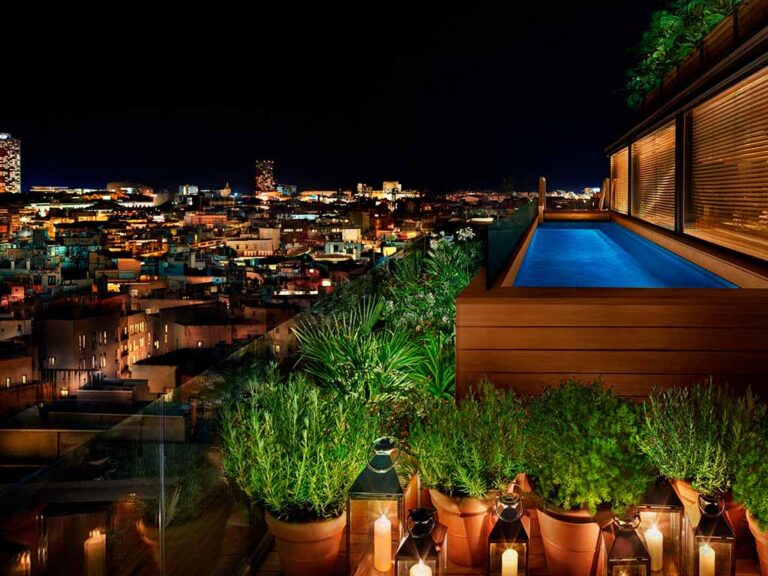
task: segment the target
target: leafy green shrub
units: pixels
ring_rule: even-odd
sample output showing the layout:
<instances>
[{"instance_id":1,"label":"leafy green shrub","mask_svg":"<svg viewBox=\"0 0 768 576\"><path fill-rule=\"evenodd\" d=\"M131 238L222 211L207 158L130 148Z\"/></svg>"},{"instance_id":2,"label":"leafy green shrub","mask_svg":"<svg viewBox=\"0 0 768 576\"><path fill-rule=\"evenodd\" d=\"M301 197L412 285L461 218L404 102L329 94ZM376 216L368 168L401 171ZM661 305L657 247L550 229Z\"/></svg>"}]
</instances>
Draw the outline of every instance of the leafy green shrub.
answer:
<instances>
[{"instance_id":1,"label":"leafy green shrub","mask_svg":"<svg viewBox=\"0 0 768 576\"><path fill-rule=\"evenodd\" d=\"M732 480L733 457L743 446L751 441L755 435L754 423L764 416L765 410L750 393L738 398L730 394L727 389L716 386L710 382L689 388L674 387L660 392L655 390L645 405L638 445L661 474L669 478L690 481L694 488L704 493L712 494L729 490Z\"/></svg>"},{"instance_id":2,"label":"leafy green shrub","mask_svg":"<svg viewBox=\"0 0 768 576\"><path fill-rule=\"evenodd\" d=\"M651 478L648 465L634 442L638 427L637 408L628 402L614 396L600 384L583 385L577 382L568 382L559 387L546 389L545 393L531 402L527 431L529 448L526 460L533 481L541 497L550 504L566 510L584 507L593 512L602 504L611 504L619 512L636 503L643 494Z\"/></svg>"},{"instance_id":3,"label":"leafy green shrub","mask_svg":"<svg viewBox=\"0 0 768 576\"><path fill-rule=\"evenodd\" d=\"M743 503L763 531L768 531L768 481L768 460L766 456L768 452L768 427L764 423L761 429L749 443L745 444L736 458L734 470L733 495L735 500Z\"/></svg>"},{"instance_id":4,"label":"leafy green shrub","mask_svg":"<svg viewBox=\"0 0 768 576\"><path fill-rule=\"evenodd\" d=\"M667 73L680 63L695 49L699 42L739 4L742 0L674 0L667 9L655 12L652 16L648 30L644 33L640 44L637 49L638 63L627 74L628 105L634 109L642 102L645 95L659 86Z\"/></svg>"},{"instance_id":5,"label":"leafy green shrub","mask_svg":"<svg viewBox=\"0 0 768 576\"><path fill-rule=\"evenodd\" d=\"M357 396L345 396L313 386L302 373L294 373L283 382L273 366L263 381L254 379L246 383L244 395L224 408L222 414L223 463L225 472L248 497L282 520L291 521L308 521L339 516L344 510L348 491L355 478L366 465L369 449L375 437L376 419L369 414L363 401Z\"/></svg>"},{"instance_id":6,"label":"leafy green shrub","mask_svg":"<svg viewBox=\"0 0 768 576\"><path fill-rule=\"evenodd\" d=\"M453 335L455 325L455 299L477 273L482 263L482 248L480 242L474 239L474 232L468 228L459 231L453 236L442 234L432 239L426 255L415 252L398 261L390 279L384 289L386 304L384 319L392 325L411 331L439 331Z\"/></svg>"},{"instance_id":7,"label":"leafy green shrub","mask_svg":"<svg viewBox=\"0 0 768 576\"><path fill-rule=\"evenodd\" d=\"M513 392L496 391L491 384L485 384L457 406L453 401L435 402L426 419L413 423L408 442L412 454L418 463L418 470L424 485L450 495L463 495L483 499L493 490L501 490L510 484L518 473L523 471L524 437L521 431L525 421L525 410Z\"/></svg>"}]
</instances>

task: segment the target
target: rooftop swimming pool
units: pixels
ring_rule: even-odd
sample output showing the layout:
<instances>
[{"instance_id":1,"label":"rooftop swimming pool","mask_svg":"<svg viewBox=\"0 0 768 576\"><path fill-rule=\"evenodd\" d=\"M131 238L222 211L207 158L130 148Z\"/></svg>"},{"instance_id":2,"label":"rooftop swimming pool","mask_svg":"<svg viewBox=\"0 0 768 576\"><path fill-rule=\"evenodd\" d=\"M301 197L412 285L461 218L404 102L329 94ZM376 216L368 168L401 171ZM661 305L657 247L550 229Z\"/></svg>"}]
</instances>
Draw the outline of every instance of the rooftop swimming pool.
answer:
<instances>
[{"instance_id":1,"label":"rooftop swimming pool","mask_svg":"<svg viewBox=\"0 0 768 576\"><path fill-rule=\"evenodd\" d=\"M600 287L623 288L736 288L737 286L616 224L607 222L546 222L538 225L514 282L515 287Z\"/></svg>"}]
</instances>

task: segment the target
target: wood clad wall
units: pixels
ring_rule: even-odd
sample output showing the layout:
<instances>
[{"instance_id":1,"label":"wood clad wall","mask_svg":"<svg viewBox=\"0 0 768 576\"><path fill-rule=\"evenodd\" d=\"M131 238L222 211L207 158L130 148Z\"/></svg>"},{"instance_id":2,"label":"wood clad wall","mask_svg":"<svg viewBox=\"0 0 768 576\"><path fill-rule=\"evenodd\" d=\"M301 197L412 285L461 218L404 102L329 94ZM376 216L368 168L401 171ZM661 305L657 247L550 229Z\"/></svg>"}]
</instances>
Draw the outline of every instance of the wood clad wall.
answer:
<instances>
[{"instance_id":1,"label":"wood clad wall","mask_svg":"<svg viewBox=\"0 0 768 576\"><path fill-rule=\"evenodd\" d=\"M457 396L465 395L470 387L486 376L498 387L511 388L523 393L540 393L545 386L558 384L572 377L586 382L600 379L624 396L645 397L654 386L690 385L713 375L719 382L768 388L768 290L688 289L612 289L498 288L485 293L482 275L457 299Z\"/></svg>"}]
</instances>

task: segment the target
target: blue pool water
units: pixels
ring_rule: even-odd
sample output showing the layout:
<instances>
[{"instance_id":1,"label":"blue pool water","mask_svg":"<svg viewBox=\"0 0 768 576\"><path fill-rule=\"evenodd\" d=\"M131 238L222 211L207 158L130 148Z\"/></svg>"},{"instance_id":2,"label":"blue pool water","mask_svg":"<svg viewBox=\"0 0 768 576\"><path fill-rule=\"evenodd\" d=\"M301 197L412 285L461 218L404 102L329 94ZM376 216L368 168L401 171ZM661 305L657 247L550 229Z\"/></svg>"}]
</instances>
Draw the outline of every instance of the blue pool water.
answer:
<instances>
[{"instance_id":1,"label":"blue pool water","mask_svg":"<svg viewBox=\"0 0 768 576\"><path fill-rule=\"evenodd\" d=\"M614 223L546 222L538 226L514 283L517 287L613 287L636 288L736 288L733 284Z\"/></svg>"}]
</instances>

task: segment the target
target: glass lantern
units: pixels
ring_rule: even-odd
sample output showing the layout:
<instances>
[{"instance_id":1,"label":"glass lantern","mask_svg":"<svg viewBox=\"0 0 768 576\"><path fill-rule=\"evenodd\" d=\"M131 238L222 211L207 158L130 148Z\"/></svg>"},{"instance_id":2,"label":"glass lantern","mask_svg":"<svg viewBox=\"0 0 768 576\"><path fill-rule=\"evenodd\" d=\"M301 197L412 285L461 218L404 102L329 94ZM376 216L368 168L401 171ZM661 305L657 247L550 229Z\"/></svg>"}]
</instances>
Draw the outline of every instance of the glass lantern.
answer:
<instances>
[{"instance_id":1,"label":"glass lantern","mask_svg":"<svg viewBox=\"0 0 768 576\"><path fill-rule=\"evenodd\" d=\"M438 576L444 572L447 560L446 555L445 541L447 530L445 526L437 522L435 509L418 508L410 512L407 524L407 535L397 551L395 558L396 576Z\"/></svg>"},{"instance_id":2,"label":"glass lantern","mask_svg":"<svg viewBox=\"0 0 768 576\"><path fill-rule=\"evenodd\" d=\"M651 576L651 557L645 543L638 533L641 522L640 515L636 513L631 515L615 517L613 522L604 532L606 544L610 543L610 548L606 560L607 567L606 576Z\"/></svg>"},{"instance_id":3,"label":"glass lantern","mask_svg":"<svg viewBox=\"0 0 768 576\"><path fill-rule=\"evenodd\" d=\"M522 499L519 495L512 493L503 494L497 499L496 512L498 519L488 538L489 546L489 568L488 575L493 576L528 576L528 560L529 538L521 521L524 509Z\"/></svg>"},{"instance_id":4,"label":"glass lantern","mask_svg":"<svg viewBox=\"0 0 768 576\"><path fill-rule=\"evenodd\" d=\"M685 513L684 506L670 484L666 480L660 479L647 491L642 503L636 507L640 517L640 524L638 531L648 550L651 558L651 573L661 572L664 568L664 558L673 563L679 574L682 570L683 564L682 556L683 550L682 542Z\"/></svg>"},{"instance_id":5,"label":"glass lantern","mask_svg":"<svg viewBox=\"0 0 768 576\"><path fill-rule=\"evenodd\" d=\"M693 576L735 576L735 535L724 515L725 505L722 497L699 495L699 507L701 515L693 537Z\"/></svg>"},{"instance_id":6,"label":"glass lantern","mask_svg":"<svg viewBox=\"0 0 768 576\"><path fill-rule=\"evenodd\" d=\"M347 554L350 575L391 574L393 554L403 536L404 512L404 494L395 467L400 455L398 443L391 438L385 437L375 440L373 447L373 456L350 489L347 513Z\"/></svg>"}]
</instances>

